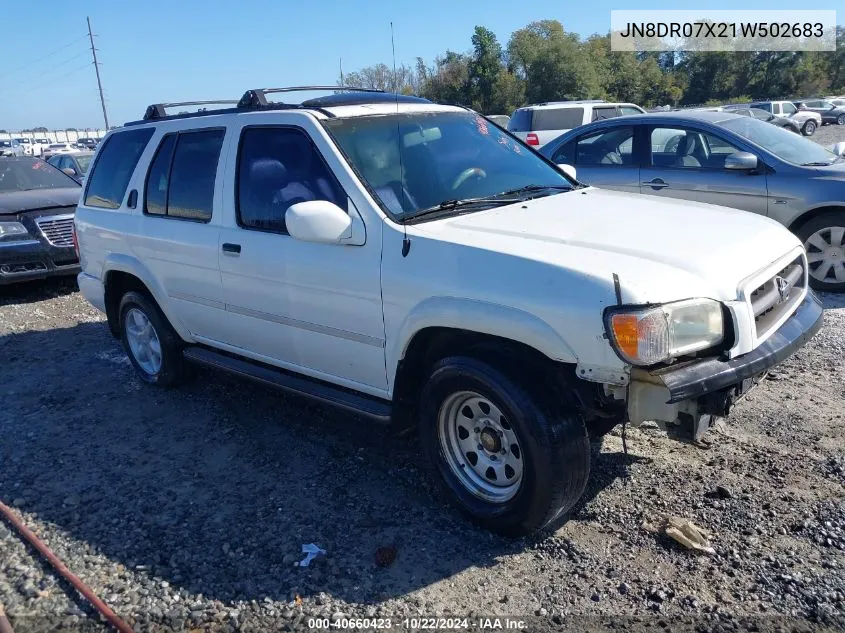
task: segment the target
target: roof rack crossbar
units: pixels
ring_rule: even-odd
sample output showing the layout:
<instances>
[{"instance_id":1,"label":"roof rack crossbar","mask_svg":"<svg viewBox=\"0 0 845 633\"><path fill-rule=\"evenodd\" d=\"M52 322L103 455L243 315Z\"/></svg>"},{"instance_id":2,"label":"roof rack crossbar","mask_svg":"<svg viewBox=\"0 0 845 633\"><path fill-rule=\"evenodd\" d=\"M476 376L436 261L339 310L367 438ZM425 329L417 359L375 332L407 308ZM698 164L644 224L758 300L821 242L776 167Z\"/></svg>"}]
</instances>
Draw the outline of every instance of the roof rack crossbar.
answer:
<instances>
[{"instance_id":1,"label":"roof rack crossbar","mask_svg":"<svg viewBox=\"0 0 845 633\"><path fill-rule=\"evenodd\" d=\"M269 102L266 97L267 94L304 91L348 91L361 92L384 93L384 91L379 89L374 89L334 85L336 86L302 86L275 88L270 88L254 89L246 91L238 103L238 107L242 108L260 106L267 106Z\"/></svg>"},{"instance_id":2,"label":"roof rack crossbar","mask_svg":"<svg viewBox=\"0 0 845 633\"><path fill-rule=\"evenodd\" d=\"M164 118L168 116L166 112L166 108L202 105L210 105L214 104L223 105L225 104L230 105L239 103L235 100L207 100L203 101L197 101L181 102L153 104L147 107L143 120L152 120Z\"/></svg>"}]
</instances>

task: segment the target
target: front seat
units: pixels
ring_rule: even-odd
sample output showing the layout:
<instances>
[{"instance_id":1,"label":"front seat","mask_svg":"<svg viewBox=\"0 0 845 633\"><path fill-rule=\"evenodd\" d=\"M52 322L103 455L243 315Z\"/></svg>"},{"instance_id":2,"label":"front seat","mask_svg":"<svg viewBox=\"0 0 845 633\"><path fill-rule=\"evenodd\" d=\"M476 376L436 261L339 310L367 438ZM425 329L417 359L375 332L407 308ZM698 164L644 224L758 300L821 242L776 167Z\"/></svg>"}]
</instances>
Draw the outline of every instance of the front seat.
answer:
<instances>
[{"instance_id":1,"label":"front seat","mask_svg":"<svg viewBox=\"0 0 845 633\"><path fill-rule=\"evenodd\" d=\"M676 152L677 156L672 165L674 167L701 167L701 163L694 155L698 147L698 139L697 135L688 133L684 137L680 139Z\"/></svg>"}]
</instances>

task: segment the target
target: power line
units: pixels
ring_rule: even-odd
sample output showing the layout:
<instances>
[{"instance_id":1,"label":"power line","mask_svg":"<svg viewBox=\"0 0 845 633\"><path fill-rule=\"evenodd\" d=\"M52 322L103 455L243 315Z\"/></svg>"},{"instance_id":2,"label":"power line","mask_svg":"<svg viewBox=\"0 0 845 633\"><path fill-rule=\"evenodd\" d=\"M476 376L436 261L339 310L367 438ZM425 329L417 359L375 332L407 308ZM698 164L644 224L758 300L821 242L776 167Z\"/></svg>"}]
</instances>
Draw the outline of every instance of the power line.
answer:
<instances>
[{"instance_id":1,"label":"power line","mask_svg":"<svg viewBox=\"0 0 845 633\"><path fill-rule=\"evenodd\" d=\"M90 63L86 62L85 64L66 73L30 87L24 93L15 93L15 96L35 91L49 84L51 84L90 67Z\"/></svg>"},{"instance_id":2,"label":"power line","mask_svg":"<svg viewBox=\"0 0 845 633\"><path fill-rule=\"evenodd\" d=\"M4 77L10 75L27 68L44 60L66 49L80 41L85 40L85 35L61 47L50 52L45 55L7 72L0 74L0 77Z\"/></svg>"},{"instance_id":3,"label":"power line","mask_svg":"<svg viewBox=\"0 0 845 633\"><path fill-rule=\"evenodd\" d=\"M49 70L42 73L38 76L33 76L33 78L38 80L33 84L28 85L25 82L16 86L16 90L18 89L27 90L32 85L41 85L46 75L49 81L49 74L56 69L66 65L70 62L88 54L87 50L80 53L52 66Z\"/></svg>"}]
</instances>

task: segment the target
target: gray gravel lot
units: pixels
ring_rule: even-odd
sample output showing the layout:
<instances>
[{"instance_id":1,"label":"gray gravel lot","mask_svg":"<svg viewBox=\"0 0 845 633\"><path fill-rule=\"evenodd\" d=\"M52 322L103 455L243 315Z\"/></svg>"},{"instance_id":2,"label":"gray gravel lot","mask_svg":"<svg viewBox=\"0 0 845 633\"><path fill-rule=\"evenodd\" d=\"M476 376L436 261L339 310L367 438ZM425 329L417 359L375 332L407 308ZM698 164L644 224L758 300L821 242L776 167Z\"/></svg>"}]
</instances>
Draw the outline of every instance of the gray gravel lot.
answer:
<instances>
[{"instance_id":1,"label":"gray gravel lot","mask_svg":"<svg viewBox=\"0 0 845 633\"><path fill-rule=\"evenodd\" d=\"M596 445L591 484L568 524L544 537L509 542L471 526L441 501L427 475L414 438L264 387L205 371L180 390L160 390L141 384L98 312L86 303L71 280L0 289L0 495L83 581L138 630L306 630L310 615L389 616L524 616L531 630L581 630L601 626L679 630L680 622L713 630L794 630L845 629L845 375L845 298L825 296L825 327L810 344L760 384L711 435L716 443L708 450L672 441L656 428L628 429L629 455L624 455L618 430ZM17 631L103 629L82 601L0 521L0 599ZM672 514L687 517L711 532L716 555L696 555L642 526ZM314 542L327 551L307 568L297 567L303 544ZM826 144L845 137L845 129L824 127L812 139ZM395 547L396 560L384 568L376 565L376 550Z\"/></svg>"}]
</instances>

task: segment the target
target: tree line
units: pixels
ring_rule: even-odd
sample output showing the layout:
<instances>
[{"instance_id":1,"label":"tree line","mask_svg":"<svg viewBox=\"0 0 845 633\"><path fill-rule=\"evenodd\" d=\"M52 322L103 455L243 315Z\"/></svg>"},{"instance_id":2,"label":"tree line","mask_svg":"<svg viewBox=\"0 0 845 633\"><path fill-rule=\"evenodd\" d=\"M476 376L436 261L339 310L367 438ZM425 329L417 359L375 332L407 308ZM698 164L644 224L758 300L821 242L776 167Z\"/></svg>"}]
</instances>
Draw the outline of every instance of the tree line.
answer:
<instances>
[{"instance_id":1,"label":"tree line","mask_svg":"<svg viewBox=\"0 0 845 633\"><path fill-rule=\"evenodd\" d=\"M601 99L636 103L645 107L711 104L756 99L795 98L845 93L845 27L837 27L837 50L832 52L611 52L609 35L593 35L585 39L574 33L567 32L558 20L541 20L513 32L504 47L493 32L482 26L476 26L471 37L471 48L465 52L447 51L428 64L419 56L414 66L403 65L395 69L381 63L349 73L339 79L338 85L379 89L418 95L436 102L468 106L485 114L508 114L524 104L558 100Z\"/></svg>"}]
</instances>

